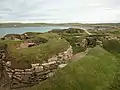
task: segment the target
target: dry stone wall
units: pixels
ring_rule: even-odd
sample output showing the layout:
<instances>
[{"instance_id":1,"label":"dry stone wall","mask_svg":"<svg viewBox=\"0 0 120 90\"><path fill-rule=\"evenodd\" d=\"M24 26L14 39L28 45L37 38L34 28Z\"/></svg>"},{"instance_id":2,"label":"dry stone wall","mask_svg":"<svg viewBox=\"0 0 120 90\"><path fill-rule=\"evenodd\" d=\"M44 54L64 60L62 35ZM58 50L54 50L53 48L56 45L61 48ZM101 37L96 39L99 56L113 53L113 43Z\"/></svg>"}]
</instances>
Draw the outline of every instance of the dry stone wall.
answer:
<instances>
[{"instance_id":1,"label":"dry stone wall","mask_svg":"<svg viewBox=\"0 0 120 90\"><path fill-rule=\"evenodd\" d=\"M12 83L10 83L10 87L13 88L15 84L16 85L20 85L21 83L24 84L30 84L30 85L32 84L33 85L40 82L45 80L50 77L54 75L56 69L65 67L66 66L68 61L72 58L73 54L72 46L69 46L69 47L66 51L58 53L58 54L52 57L47 60L49 62L41 64L39 63L31 64L32 68L28 69L20 70L22 69L12 69L11 66L11 62L9 61L5 62L4 60L1 62L4 66L5 70L7 73L10 79L11 82L12 80Z\"/></svg>"}]
</instances>

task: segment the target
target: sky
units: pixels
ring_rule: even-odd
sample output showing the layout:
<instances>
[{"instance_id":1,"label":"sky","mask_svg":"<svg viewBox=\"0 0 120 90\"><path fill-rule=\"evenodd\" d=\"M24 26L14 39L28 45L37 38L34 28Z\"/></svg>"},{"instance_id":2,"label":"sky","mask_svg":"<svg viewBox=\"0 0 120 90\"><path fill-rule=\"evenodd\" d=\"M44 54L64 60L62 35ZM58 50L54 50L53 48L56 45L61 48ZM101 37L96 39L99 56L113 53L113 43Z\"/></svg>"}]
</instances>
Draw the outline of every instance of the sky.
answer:
<instances>
[{"instance_id":1,"label":"sky","mask_svg":"<svg viewBox=\"0 0 120 90\"><path fill-rule=\"evenodd\" d=\"M0 0L0 22L14 22L12 21L21 22L36 22L53 23L108 23L119 22L120 24L120 0Z\"/></svg>"}]
</instances>

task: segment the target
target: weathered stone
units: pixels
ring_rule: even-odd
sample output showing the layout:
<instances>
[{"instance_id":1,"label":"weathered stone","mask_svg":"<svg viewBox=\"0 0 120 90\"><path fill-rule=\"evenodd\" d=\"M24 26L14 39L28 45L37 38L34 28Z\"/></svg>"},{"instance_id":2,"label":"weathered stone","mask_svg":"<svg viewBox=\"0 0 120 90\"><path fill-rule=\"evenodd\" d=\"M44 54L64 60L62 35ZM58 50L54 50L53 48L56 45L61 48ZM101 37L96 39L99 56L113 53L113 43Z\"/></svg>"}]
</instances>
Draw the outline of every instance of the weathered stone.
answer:
<instances>
[{"instance_id":1,"label":"weathered stone","mask_svg":"<svg viewBox=\"0 0 120 90\"><path fill-rule=\"evenodd\" d=\"M58 60L57 56L53 56L53 57L48 59L48 62L55 61L56 61Z\"/></svg>"},{"instance_id":2,"label":"weathered stone","mask_svg":"<svg viewBox=\"0 0 120 90\"><path fill-rule=\"evenodd\" d=\"M48 63L49 65L56 64L56 61L53 61Z\"/></svg>"},{"instance_id":3,"label":"weathered stone","mask_svg":"<svg viewBox=\"0 0 120 90\"><path fill-rule=\"evenodd\" d=\"M87 42L87 40L85 39L83 39L80 45L82 46L80 47L86 48Z\"/></svg>"},{"instance_id":4,"label":"weathered stone","mask_svg":"<svg viewBox=\"0 0 120 90\"><path fill-rule=\"evenodd\" d=\"M68 52L69 51L65 51L64 54L67 54Z\"/></svg>"},{"instance_id":5,"label":"weathered stone","mask_svg":"<svg viewBox=\"0 0 120 90\"><path fill-rule=\"evenodd\" d=\"M47 66L48 68L51 64L55 64L56 62L57 61L53 61L51 62L42 64L42 66Z\"/></svg>"},{"instance_id":6,"label":"weathered stone","mask_svg":"<svg viewBox=\"0 0 120 90\"><path fill-rule=\"evenodd\" d=\"M22 73L20 72L15 72L15 75L20 75Z\"/></svg>"},{"instance_id":7,"label":"weathered stone","mask_svg":"<svg viewBox=\"0 0 120 90\"><path fill-rule=\"evenodd\" d=\"M59 68L63 68L67 66L67 64L61 64L57 67Z\"/></svg>"},{"instance_id":8,"label":"weathered stone","mask_svg":"<svg viewBox=\"0 0 120 90\"><path fill-rule=\"evenodd\" d=\"M60 61L63 61L63 57L58 57L59 62Z\"/></svg>"},{"instance_id":9,"label":"weathered stone","mask_svg":"<svg viewBox=\"0 0 120 90\"><path fill-rule=\"evenodd\" d=\"M44 70L43 66L36 66L35 68L35 72L42 72Z\"/></svg>"},{"instance_id":10,"label":"weathered stone","mask_svg":"<svg viewBox=\"0 0 120 90\"><path fill-rule=\"evenodd\" d=\"M28 75L32 74L34 72L21 72L21 74Z\"/></svg>"},{"instance_id":11,"label":"weathered stone","mask_svg":"<svg viewBox=\"0 0 120 90\"><path fill-rule=\"evenodd\" d=\"M67 61L69 58L69 56L68 55L64 55L63 59Z\"/></svg>"},{"instance_id":12,"label":"weathered stone","mask_svg":"<svg viewBox=\"0 0 120 90\"><path fill-rule=\"evenodd\" d=\"M13 71L18 72L24 72L24 70L20 69L16 69Z\"/></svg>"},{"instance_id":13,"label":"weathered stone","mask_svg":"<svg viewBox=\"0 0 120 90\"><path fill-rule=\"evenodd\" d=\"M31 64L32 68L36 68L34 67L41 65L38 63L34 64Z\"/></svg>"},{"instance_id":14,"label":"weathered stone","mask_svg":"<svg viewBox=\"0 0 120 90\"><path fill-rule=\"evenodd\" d=\"M28 43L28 47L30 47L35 46L35 43Z\"/></svg>"},{"instance_id":15,"label":"weathered stone","mask_svg":"<svg viewBox=\"0 0 120 90\"><path fill-rule=\"evenodd\" d=\"M63 57L63 54L60 53L58 56L59 57Z\"/></svg>"},{"instance_id":16,"label":"weathered stone","mask_svg":"<svg viewBox=\"0 0 120 90\"><path fill-rule=\"evenodd\" d=\"M2 57L0 58L5 59L6 58L6 54L5 53L1 53Z\"/></svg>"},{"instance_id":17,"label":"weathered stone","mask_svg":"<svg viewBox=\"0 0 120 90\"><path fill-rule=\"evenodd\" d=\"M58 65L58 63L54 63L56 64L50 64L49 69L52 70L57 69Z\"/></svg>"},{"instance_id":18,"label":"weathered stone","mask_svg":"<svg viewBox=\"0 0 120 90\"><path fill-rule=\"evenodd\" d=\"M25 69L25 72L32 72L34 70L32 69Z\"/></svg>"},{"instance_id":19,"label":"weathered stone","mask_svg":"<svg viewBox=\"0 0 120 90\"><path fill-rule=\"evenodd\" d=\"M53 72L49 72L51 73L48 73L47 77L50 77L54 76L55 73Z\"/></svg>"},{"instance_id":20,"label":"weathered stone","mask_svg":"<svg viewBox=\"0 0 120 90\"><path fill-rule=\"evenodd\" d=\"M8 72L7 75L8 73L9 78L12 78L13 73Z\"/></svg>"},{"instance_id":21,"label":"weathered stone","mask_svg":"<svg viewBox=\"0 0 120 90\"><path fill-rule=\"evenodd\" d=\"M7 61L6 64L7 67L10 67L11 65L11 61Z\"/></svg>"}]
</instances>

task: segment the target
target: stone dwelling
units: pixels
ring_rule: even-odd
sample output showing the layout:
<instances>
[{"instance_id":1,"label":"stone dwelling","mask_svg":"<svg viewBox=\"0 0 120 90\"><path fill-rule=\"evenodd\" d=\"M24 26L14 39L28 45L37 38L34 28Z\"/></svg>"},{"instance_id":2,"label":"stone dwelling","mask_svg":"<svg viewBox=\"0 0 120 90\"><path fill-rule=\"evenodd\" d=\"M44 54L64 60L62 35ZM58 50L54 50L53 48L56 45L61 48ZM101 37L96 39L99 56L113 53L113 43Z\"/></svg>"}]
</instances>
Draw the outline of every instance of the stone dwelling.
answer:
<instances>
[{"instance_id":1,"label":"stone dwelling","mask_svg":"<svg viewBox=\"0 0 120 90\"><path fill-rule=\"evenodd\" d=\"M96 45L96 41L98 40L94 37L85 37L87 38L83 39L80 45L84 48L86 49L88 47L95 47Z\"/></svg>"},{"instance_id":2,"label":"stone dwelling","mask_svg":"<svg viewBox=\"0 0 120 90\"><path fill-rule=\"evenodd\" d=\"M25 40L23 44L22 42L18 48L17 46L17 49L26 48L36 46L36 44L31 42L32 43L30 43L26 41Z\"/></svg>"}]
</instances>

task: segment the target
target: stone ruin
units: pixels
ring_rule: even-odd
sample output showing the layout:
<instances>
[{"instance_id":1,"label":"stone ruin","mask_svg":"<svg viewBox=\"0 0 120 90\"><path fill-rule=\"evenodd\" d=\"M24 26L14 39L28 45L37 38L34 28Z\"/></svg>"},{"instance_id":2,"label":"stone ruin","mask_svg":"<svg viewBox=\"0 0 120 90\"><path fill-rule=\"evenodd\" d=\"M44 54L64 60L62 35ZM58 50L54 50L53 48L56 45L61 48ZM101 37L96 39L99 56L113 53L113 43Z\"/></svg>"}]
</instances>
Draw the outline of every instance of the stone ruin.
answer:
<instances>
[{"instance_id":1,"label":"stone ruin","mask_svg":"<svg viewBox=\"0 0 120 90\"><path fill-rule=\"evenodd\" d=\"M103 44L102 41L101 41L97 38L93 36L94 37L90 36L92 37L85 37L82 41L80 45L82 47L85 49L87 49L89 47L95 47L96 45L100 45L102 48Z\"/></svg>"},{"instance_id":2,"label":"stone ruin","mask_svg":"<svg viewBox=\"0 0 120 90\"><path fill-rule=\"evenodd\" d=\"M36 43L33 42L29 43L31 42L24 41L24 42L20 44L17 48L17 49L26 48L30 47L37 46Z\"/></svg>"},{"instance_id":3,"label":"stone ruin","mask_svg":"<svg viewBox=\"0 0 120 90\"><path fill-rule=\"evenodd\" d=\"M114 39L120 41L120 37L114 36L110 35L112 36L109 36L103 37L107 40L113 40Z\"/></svg>"},{"instance_id":4,"label":"stone ruin","mask_svg":"<svg viewBox=\"0 0 120 90\"><path fill-rule=\"evenodd\" d=\"M8 34L1 38L3 40L25 40L30 38L32 37L28 36L25 32L25 34Z\"/></svg>"},{"instance_id":5,"label":"stone ruin","mask_svg":"<svg viewBox=\"0 0 120 90\"><path fill-rule=\"evenodd\" d=\"M54 74L56 69L65 67L66 66L68 61L72 58L73 54L72 46L69 46L69 47L66 51L58 53L58 54L52 57L47 60L49 62L45 63L40 64L40 63L31 64L32 68L28 69L23 69L25 70L19 69L12 69L11 65L11 61L9 61L5 60L6 56L6 55L5 51L3 55L3 53L0 53L1 56L2 54L2 57L0 57L0 62L1 68L0 67L1 72L0 70L1 74L1 79L3 75L4 76L3 70L4 71L5 71L9 79L7 80L9 80L7 84L7 85L10 89L21 88L25 87L26 86L31 86L39 83L49 78L50 76L51 78ZM5 84L2 84L1 87L4 87Z\"/></svg>"}]
</instances>

